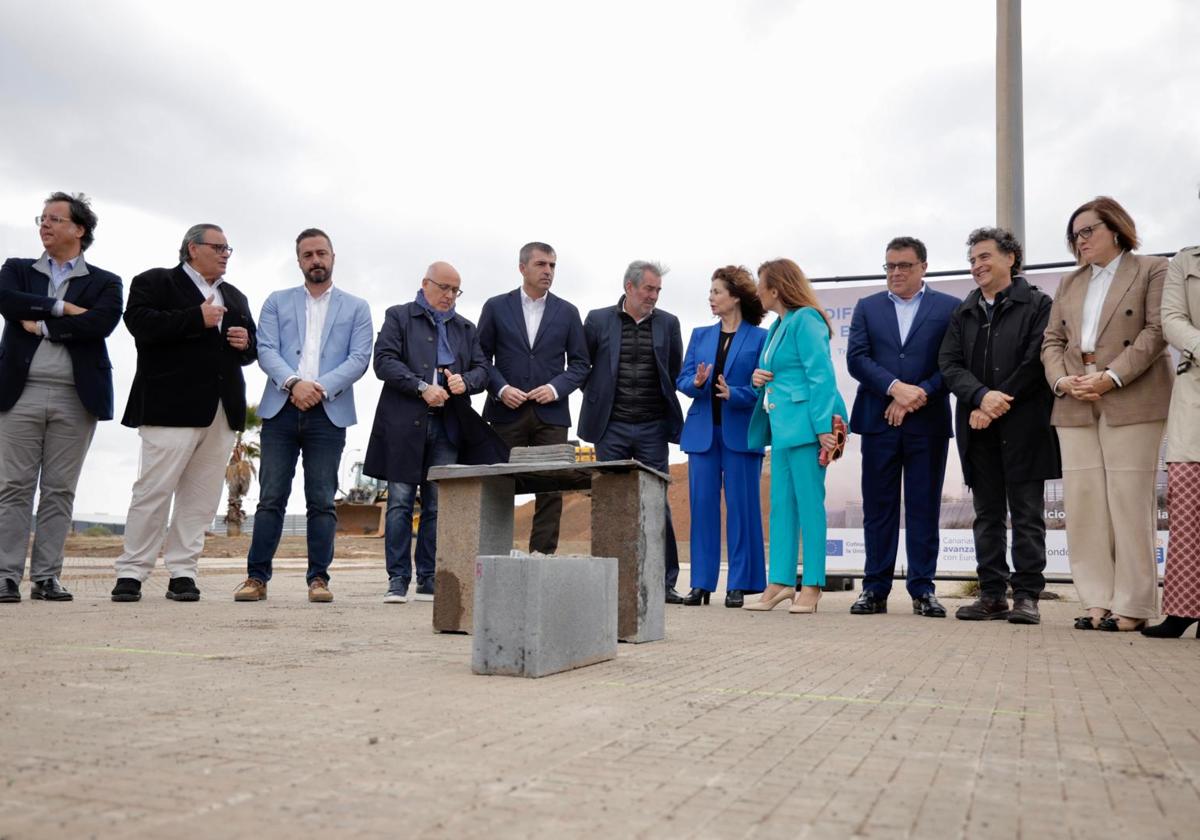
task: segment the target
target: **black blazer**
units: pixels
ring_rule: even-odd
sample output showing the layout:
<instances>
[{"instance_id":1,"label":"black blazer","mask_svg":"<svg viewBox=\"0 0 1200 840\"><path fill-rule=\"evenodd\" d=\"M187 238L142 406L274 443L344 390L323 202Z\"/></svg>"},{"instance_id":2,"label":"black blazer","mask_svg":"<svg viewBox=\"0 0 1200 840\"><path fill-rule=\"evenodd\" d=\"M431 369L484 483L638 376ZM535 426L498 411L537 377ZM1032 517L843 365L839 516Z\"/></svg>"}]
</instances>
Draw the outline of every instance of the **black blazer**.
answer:
<instances>
[{"instance_id":1,"label":"black blazer","mask_svg":"<svg viewBox=\"0 0 1200 840\"><path fill-rule=\"evenodd\" d=\"M607 427L614 403L621 347L621 312L624 301L623 295L617 305L594 310L589 313L584 324L585 339L592 367L584 390L585 394L577 431L581 438L594 443L599 441ZM664 420L670 442L678 444L683 424L683 417L676 391L676 382L682 367L683 347L679 321L675 316L661 309L655 308L651 317L653 347L661 390L667 410Z\"/></svg>"},{"instance_id":2,"label":"black blazer","mask_svg":"<svg viewBox=\"0 0 1200 840\"><path fill-rule=\"evenodd\" d=\"M432 319L418 303L412 302L389 307L375 343L373 365L376 375L383 383L364 460L363 474L388 481L415 484L426 480L425 445L429 410L418 389L420 382L432 382L437 370L437 329ZM457 313L446 325L449 342L456 360L446 367L464 377L468 396L484 391L488 378L488 364L480 347L476 326ZM462 434L461 415L447 407L444 416L448 435L459 448L458 462L478 462L463 451L475 444L479 426L473 426L466 438ZM466 411L473 413L468 401L462 400Z\"/></svg>"},{"instance_id":3,"label":"black blazer","mask_svg":"<svg viewBox=\"0 0 1200 840\"><path fill-rule=\"evenodd\" d=\"M214 419L219 404L223 406L231 429L244 431L246 411L245 385L241 367L253 363L257 357L256 328L245 296L226 281L220 287L226 311L220 328L205 328L200 307L205 298L180 265L172 269L154 268L133 278L124 319L129 332L134 336L137 350L137 368L122 423L127 426L207 427ZM235 325L247 328L250 344L245 351L234 350L226 341L226 331Z\"/></svg>"},{"instance_id":4,"label":"black blazer","mask_svg":"<svg viewBox=\"0 0 1200 840\"><path fill-rule=\"evenodd\" d=\"M546 405L534 404L533 410L540 421L550 425L570 427L571 423L568 396L586 382L590 367L582 323L577 307L548 291L543 315L533 346L529 344L521 301L521 290L517 289L489 299L484 303L479 322L479 340L485 356L491 361L488 389L491 397L485 405L483 417L488 421L501 424L516 422L520 416L519 410L510 409L500 401L499 394L505 385L511 385L525 391L549 383L558 393L559 399Z\"/></svg>"},{"instance_id":5,"label":"black blazer","mask_svg":"<svg viewBox=\"0 0 1200 840\"><path fill-rule=\"evenodd\" d=\"M3 336L0 340L0 411L10 410L23 392L32 358L43 338L29 333L19 323L23 320L44 320L51 340L65 345L71 358L76 389L83 406L100 421L112 419L114 412L112 369L105 342L120 320L122 308L122 282L119 276L81 261L83 273L69 280L64 300L87 309L85 315L49 317L56 299L48 294L50 278L33 267L35 259L13 259L6 260L0 271L0 312L5 320Z\"/></svg>"}]
</instances>

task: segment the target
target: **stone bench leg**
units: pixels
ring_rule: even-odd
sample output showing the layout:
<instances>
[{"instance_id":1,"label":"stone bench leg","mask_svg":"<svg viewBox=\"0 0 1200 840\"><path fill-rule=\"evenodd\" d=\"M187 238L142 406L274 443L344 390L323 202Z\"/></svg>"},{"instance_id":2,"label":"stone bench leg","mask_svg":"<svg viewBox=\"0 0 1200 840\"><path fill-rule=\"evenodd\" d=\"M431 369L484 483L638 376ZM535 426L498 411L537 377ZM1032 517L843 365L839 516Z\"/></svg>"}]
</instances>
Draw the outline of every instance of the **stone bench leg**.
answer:
<instances>
[{"instance_id":1,"label":"stone bench leg","mask_svg":"<svg viewBox=\"0 0 1200 840\"><path fill-rule=\"evenodd\" d=\"M653 474L639 471L627 473L607 473L594 476L592 483L592 555L618 558L618 637L620 641L638 643L665 639L665 569L666 483Z\"/></svg>"},{"instance_id":2,"label":"stone bench leg","mask_svg":"<svg viewBox=\"0 0 1200 840\"><path fill-rule=\"evenodd\" d=\"M433 610L433 627L436 632L471 633L474 597L475 559L481 555L508 555L512 550L513 538L515 483L508 475L439 480L435 591Z\"/></svg>"}]
</instances>

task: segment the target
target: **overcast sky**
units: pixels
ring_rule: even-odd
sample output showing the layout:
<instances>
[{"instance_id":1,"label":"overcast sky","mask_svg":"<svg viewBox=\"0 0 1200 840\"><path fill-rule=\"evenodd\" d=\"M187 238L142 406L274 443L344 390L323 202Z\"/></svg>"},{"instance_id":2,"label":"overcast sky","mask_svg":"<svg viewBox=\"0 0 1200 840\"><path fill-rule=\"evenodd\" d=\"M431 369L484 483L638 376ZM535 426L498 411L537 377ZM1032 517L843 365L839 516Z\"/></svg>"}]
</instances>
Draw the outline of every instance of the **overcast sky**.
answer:
<instances>
[{"instance_id":1,"label":"overcast sky","mask_svg":"<svg viewBox=\"0 0 1200 840\"><path fill-rule=\"evenodd\" d=\"M968 230L995 221L994 124L995 3L988 0L941 2L606 2L276 3L0 2L0 256L36 256L41 250L32 221L50 190L85 191L101 219L88 260L128 279L149 267L173 265L182 234L194 222L222 224L235 250L227 279L247 294L256 312L269 291L301 282L292 247L296 232L312 224L330 231L337 254L335 284L370 300L377 330L387 306L412 299L426 265L437 258L455 263L463 277L462 315L475 320L485 298L517 286L516 250L532 238L554 244L560 261L554 291L586 310L616 302L623 268L633 258L659 259L671 266L659 304L680 317L685 333L709 321L705 294L714 267L789 255L815 277L877 272L886 240L899 233L919 236L929 245L931 270L962 268ZM1182 0L1041 0L1024 4L1027 255L1030 263L1065 259L1065 221L1073 207L1099 193L1115 195L1136 218L1146 251L1168 251L1200 241L1200 5ZM114 422L100 424L78 491L76 514L124 514L137 468L137 433ZM122 325L110 340L119 416L134 372L134 344ZM357 393L360 424L349 434L347 452L365 447L379 386L369 372ZM258 402L265 377L248 368L250 400Z\"/></svg>"}]
</instances>

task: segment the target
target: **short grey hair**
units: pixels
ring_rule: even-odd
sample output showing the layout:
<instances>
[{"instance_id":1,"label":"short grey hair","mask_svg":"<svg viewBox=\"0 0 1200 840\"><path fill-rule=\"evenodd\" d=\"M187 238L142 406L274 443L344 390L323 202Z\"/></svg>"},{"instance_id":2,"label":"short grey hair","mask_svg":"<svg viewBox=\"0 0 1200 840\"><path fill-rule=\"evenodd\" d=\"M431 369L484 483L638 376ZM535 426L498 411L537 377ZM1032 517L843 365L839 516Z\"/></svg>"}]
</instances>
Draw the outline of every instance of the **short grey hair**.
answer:
<instances>
[{"instance_id":1,"label":"short grey hair","mask_svg":"<svg viewBox=\"0 0 1200 840\"><path fill-rule=\"evenodd\" d=\"M224 233L223 229L215 224L207 223L195 224L187 230L180 248L179 257L181 263L187 263L190 257L189 245L194 244L202 244L204 235L206 231L213 231Z\"/></svg>"},{"instance_id":2,"label":"short grey hair","mask_svg":"<svg viewBox=\"0 0 1200 840\"><path fill-rule=\"evenodd\" d=\"M670 269L658 262L637 260L630 263L624 275L623 286L628 285L638 288L644 279L644 274L647 270L661 279Z\"/></svg>"}]
</instances>

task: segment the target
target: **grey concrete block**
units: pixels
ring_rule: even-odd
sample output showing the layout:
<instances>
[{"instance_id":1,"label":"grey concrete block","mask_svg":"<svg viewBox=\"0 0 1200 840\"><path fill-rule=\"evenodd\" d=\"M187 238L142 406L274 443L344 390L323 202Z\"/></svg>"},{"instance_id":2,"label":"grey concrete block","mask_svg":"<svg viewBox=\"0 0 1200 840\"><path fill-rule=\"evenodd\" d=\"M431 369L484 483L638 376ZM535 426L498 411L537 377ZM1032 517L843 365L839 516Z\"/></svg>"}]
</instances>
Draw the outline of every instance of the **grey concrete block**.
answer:
<instances>
[{"instance_id":1,"label":"grey concrete block","mask_svg":"<svg viewBox=\"0 0 1200 840\"><path fill-rule=\"evenodd\" d=\"M617 654L617 559L602 557L479 556L476 560L473 614L473 646L472 669L477 674L539 677L612 659Z\"/></svg>"},{"instance_id":2,"label":"grey concrete block","mask_svg":"<svg viewBox=\"0 0 1200 840\"><path fill-rule=\"evenodd\" d=\"M514 480L507 476L481 476L458 481L449 481L439 484L435 585L435 596L432 613L434 631L440 632L470 632L472 619L473 589L477 556L505 554L511 550L513 539Z\"/></svg>"},{"instance_id":3,"label":"grey concrete block","mask_svg":"<svg viewBox=\"0 0 1200 840\"><path fill-rule=\"evenodd\" d=\"M621 642L640 643L662 640L665 636L666 483L655 472L640 470L636 472L600 474L593 479L591 517L593 554L618 557L619 566L618 599L618 632Z\"/></svg>"}]
</instances>

